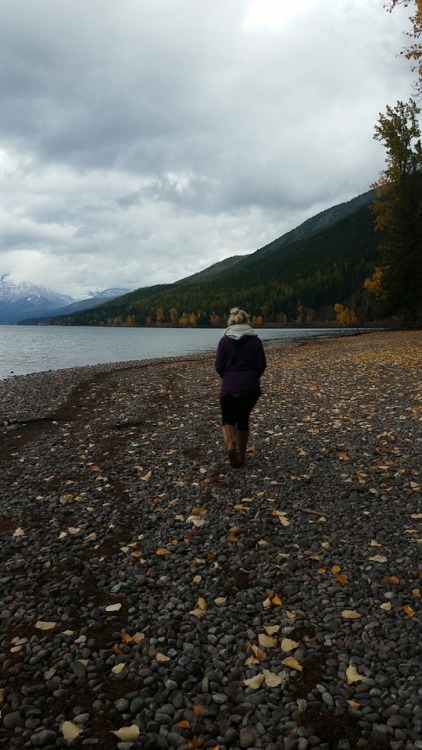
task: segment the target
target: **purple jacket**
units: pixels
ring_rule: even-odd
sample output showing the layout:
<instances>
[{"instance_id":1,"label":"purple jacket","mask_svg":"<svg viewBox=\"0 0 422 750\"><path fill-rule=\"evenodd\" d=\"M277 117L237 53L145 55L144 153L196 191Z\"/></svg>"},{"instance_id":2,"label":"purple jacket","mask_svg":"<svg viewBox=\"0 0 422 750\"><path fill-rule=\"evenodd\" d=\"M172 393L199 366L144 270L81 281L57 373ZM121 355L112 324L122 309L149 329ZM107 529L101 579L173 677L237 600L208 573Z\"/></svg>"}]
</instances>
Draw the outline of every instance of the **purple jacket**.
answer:
<instances>
[{"instance_id":1,"label":"purple jacket","mask_svg":"<svg viewBox=\"0 0 422 750\"><path fill-rule=\"evenodd\" d=\"M261 340L256 336L247 335L237 340L225 335L219 340L216 356L215 367L222 380L220 396L232 394L251 395L259 396L261 392L259 380L266 367L266 358Z\"/></svg>"}]
</instances>

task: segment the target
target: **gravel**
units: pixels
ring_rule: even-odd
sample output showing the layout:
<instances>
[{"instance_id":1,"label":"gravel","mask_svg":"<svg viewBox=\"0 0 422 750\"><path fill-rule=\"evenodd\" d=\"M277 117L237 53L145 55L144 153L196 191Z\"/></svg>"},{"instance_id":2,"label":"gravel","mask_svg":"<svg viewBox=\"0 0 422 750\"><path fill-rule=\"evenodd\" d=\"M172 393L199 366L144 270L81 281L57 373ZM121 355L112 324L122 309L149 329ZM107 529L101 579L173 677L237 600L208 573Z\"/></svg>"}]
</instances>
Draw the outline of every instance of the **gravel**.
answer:
<instances>
[{"instance_id":1,"label":"gravel","mask_svg":"<svg viewBox=\"0 0 422 750\"><path fill-rule=\"evenodd\" d=\"M422 397L420 386L422 332L375 332L354 337L266 344L268 368L262 380L263 394L251 418L250 444L244 469L232 469L223 451L219 425L218 381L210 355L74 369L6 379L0 385L0 748L182 749L348 750L353 748L407 750L422 747L420 604Z\"/></svg>"}]
</instances>

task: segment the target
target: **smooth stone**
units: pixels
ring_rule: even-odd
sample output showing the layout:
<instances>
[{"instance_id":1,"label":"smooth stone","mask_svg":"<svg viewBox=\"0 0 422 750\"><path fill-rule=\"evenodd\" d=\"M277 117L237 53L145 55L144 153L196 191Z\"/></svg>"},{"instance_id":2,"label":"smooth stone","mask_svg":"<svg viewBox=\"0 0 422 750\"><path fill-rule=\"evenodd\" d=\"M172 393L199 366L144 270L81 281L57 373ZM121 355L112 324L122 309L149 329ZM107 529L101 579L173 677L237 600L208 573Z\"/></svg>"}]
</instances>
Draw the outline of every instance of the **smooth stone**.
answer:
<instances>
[{"instance_id":1,"label":"smooth stone","mask_svg":"<svg viewBox=\"0 0 422 750\"><path fill-rule=\"evenodd\" d=\"M31 742L32 746L38 748L42 748L50 744L54 745L56 741L57 737L56 731L48 730L43 730L31 736Z\"/></svg>"},{"instance_id":2,"label":"smooth stone","mask_svg":"<svg viewBox=\"0 0 422 750\"><path fill-rule=\"evenodd\" d=\"M17 711L7 714L3 718L3 723L4 727L8 730L13 730L18 727L22 726L22 715Z\"/></svg>"}]
</instances>

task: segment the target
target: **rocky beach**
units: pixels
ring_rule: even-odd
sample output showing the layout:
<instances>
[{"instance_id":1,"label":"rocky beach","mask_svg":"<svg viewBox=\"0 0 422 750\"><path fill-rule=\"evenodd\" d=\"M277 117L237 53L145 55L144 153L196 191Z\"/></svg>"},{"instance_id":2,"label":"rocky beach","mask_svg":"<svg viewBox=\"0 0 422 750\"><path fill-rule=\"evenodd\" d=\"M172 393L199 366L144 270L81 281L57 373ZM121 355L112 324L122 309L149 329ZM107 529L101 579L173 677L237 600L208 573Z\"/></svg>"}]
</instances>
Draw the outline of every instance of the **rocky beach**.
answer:
<instances>
[{"instance_id":1,"label":"rocky beach","mask_svg":"<svg viewBox=\"0 0 422 750\"><path fill-rule=\"evenodd\" d=\"M420 553L422 538L422 331L365 333L354 337L266 343L268 366L262 380L263 394L251 417L250 443L245 467L232 470L224 453L220 432L219 385L212 355L80 368L10 378L0 383L0 748L83 748L138 750L239 750L411 750L422 748L421 611Z\"/></svg>"}]
</instances>

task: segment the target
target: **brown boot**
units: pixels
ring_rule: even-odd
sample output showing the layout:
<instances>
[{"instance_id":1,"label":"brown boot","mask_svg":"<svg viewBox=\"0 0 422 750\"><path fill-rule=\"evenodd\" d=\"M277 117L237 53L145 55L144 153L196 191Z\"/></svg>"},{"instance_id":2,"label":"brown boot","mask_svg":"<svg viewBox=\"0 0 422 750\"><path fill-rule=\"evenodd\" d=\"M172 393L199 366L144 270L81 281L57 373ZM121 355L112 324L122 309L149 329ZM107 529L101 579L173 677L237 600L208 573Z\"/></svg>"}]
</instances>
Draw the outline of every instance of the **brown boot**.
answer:
<instances>
[{"instance_id":1,"label":"brown boot","mask_svg":"<svg viewBox=\"0 0 422 750\"><path fill-rule=\"evenodd\" d=\"M243 466L245 462L245 456L247 448L248 439L249 433L247 430L237 430L236 435L236 448L239 466Z\"/></svg>"},{"instance_id":2,"label":"brown boot","mask_svg":"<svg viewBox=\"0 0 422 750\"><path fill-rule=\"evenodd\" d=\"M226 424L222 426L222 432L227 454L229 458L232 468L239 468L240 465L237 453L236 444L236 429L234 425Z\"/></svg>"}]
</instances>

